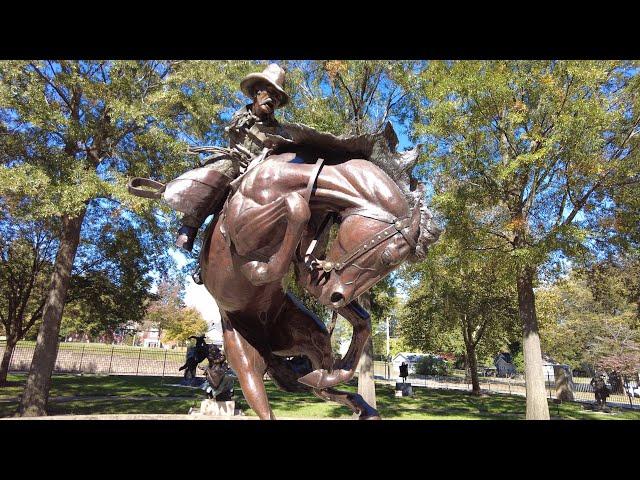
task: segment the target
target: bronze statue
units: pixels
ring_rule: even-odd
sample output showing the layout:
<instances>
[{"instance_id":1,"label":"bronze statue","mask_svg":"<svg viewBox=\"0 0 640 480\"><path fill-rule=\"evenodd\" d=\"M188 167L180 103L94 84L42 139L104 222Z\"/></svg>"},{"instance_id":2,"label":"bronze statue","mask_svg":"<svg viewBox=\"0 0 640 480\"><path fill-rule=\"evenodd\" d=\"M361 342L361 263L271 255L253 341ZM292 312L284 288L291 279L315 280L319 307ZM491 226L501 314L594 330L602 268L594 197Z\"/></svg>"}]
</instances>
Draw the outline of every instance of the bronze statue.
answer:
<instances>
[{"instance_id":1,"label":"bronze statue","mask_svg":"<svg viewBox=\"0 0 640 480\"><path fill-rule=\"evenodd\" d=\"M593 389L596 402L596 408L602 410L606 409L606 399L611 393L605 381L605 374L602 372L597 372L595 376L591 379L590 384Z\"/></svg>"},{"instance_id":2,"label":"bronze statue","mask_svg":"<svg viewBox=\"0 0 640 480\"><path fill-rule=\"evenodd\" d=\"M261 419L274 419L262 380L266 372L277 386L286 391L309 391L321 398L346 405L362 419L379 419L378 412L366 403L360 395L333 388L351 379L370 333L369 315L355 300L407 259L421 257L429 246L440 234L423 202L423 187L410 175L419 149L396 153L397 137L389 123L383 131L368 135L338 137L298 124L281 124L274 132L264 132L261 143L265 147L238 179L225 183L231 192L220 212L208 226L200 255L201 278L221 310L225 354L237 376L248 404ZM320 302L346 318L353 328L351 345L343 358L335 361L330 342L330 334L323 322L282 288L282 280L293 264L299 284ZM332 224L338 225L337 238L328 246L329 229ZM256 78L249 76L249 84Z\"/></svg>"},{"instance_id":3,"label":"bronze statue","mask_svg":"<svg viewBox=\"0 0 640 480\"><path fill-rule=\"evenodd\" d=\"M189 347L187 350L185 364L180 367L179 371L184 371L184 382L188 384L196 377L196 369L199 363L203 361L207 357L209 350L209 346L205 341L205 335L199 336L191 336L188 338L197 340L195 346Z\"/></svg>"},{"instance_id":4,"label":"bronze statue","mask_svg":"<svg viewBox=\"0 0 640 480\"><path fill-rule=\"evenodd\" d=\"M206 287L216 300L221 312L225 350L230 364L237 375L247 402L260 418L273 418L262 379L266 372L280 388L290 391L311 391L319 397L347 405L362 418L378 418L377 413L359 395L335 390L333 387L352 378L370 332L368 315L355 299L397 267L419 247L424 248L437 238L438 232L431 222L429 212L417 201L411 209L406 195L382 170L366 160L354 159L329 165L300 147L300 151L273 155L244 176L235 194L231 196L222 212L209 226L201 254L202 276ZM353 325L352 343L345 357L334 364L329 334L323 323L282 288L282 279L294 261L299 282L319 301L335 310ZM322 251L326 248L327 221L339 223L338 236L325 256ZM307 357L314 369L302 373L294 369L287 357Z\"/></svg>"},{"instance_id":5,"label":"bronze statue","mask_svg":"<svg viewBox=\"0 0 640 480\"><path fill-rule=\"evenodd\" d=\"M205 372L206 381L201 387L207 394L208 398L218 401L232 401L234 380L229 374L229 368L226 362L226 357L216 345L212 344L208 346L208 366L200 368Z\"/></svg>"},{"instance_id":6,"label":"bronze statue","mask_svg":"<svg viewBox=\"0 0 640 480\"><path fill-rule=\"evenodd\" d=\"M211 189L203 200L208 207L190 214L184 214L182 227L179 231L176 245L188 251L192 250L194 240L198 230L208 215L217 210L217 206L223 202L228 184L246 170L252 160L259 156L265 150L264 137L265 133L284 134L274 115L275 110L286 105L290 99L284 90L285 72L278 64L271 64L261 73L251 73L243 79L240 86L243 93L254 101L234 113L229 126L225 129L229 136L229 148L224 151L214 147L214 154L203 161L205 167L215 179L210 183ZM191 152L198 153L207 151L207 147L190 148ZM213 172L219 173L215 177Z\"/></svg>"}]
</instances>

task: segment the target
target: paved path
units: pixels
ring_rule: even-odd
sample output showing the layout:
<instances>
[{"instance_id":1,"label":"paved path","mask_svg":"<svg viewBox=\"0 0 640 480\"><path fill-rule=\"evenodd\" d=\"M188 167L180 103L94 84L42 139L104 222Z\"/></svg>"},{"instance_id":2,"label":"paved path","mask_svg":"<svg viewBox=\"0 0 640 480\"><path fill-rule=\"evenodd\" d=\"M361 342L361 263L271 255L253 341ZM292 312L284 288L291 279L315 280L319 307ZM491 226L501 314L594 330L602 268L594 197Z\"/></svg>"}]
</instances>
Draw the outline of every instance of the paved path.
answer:
<instances>
[{"instance_id":1,"label":"paved path","mask_svg":"<svg viewBox=\"0 0 640 480\"><path fill-rule=\"evenodd\" d=\"M50 402L62 403L83 400L99 401L102 400L112 400L116 399L121 400L138 400L142 401L157 400L192 400L194 397L186 396L130 396L109 395L105 396L65 396L49 397ZM0 399L0 403L18 402L21 399L18 397Z\"/></svg>"},{"instance_id":2,"label":"paved path","mask_svg":"<svg viewBox=\"0 0 640 480\"><path fill-rule=\"evenodd\" d=\"M191 420L260 420L255 416L238 415L231 417L216 417L197 414L190 415L180 414L101 414L97 415L67 415L36 417L14 417L0 418L0 420L97 420ZM307 417L303 418L283 417L278 417L277 420L296 420L300 421L315 420L352 420L349 418L313 418Z\"/></svg>"}]
</instances>

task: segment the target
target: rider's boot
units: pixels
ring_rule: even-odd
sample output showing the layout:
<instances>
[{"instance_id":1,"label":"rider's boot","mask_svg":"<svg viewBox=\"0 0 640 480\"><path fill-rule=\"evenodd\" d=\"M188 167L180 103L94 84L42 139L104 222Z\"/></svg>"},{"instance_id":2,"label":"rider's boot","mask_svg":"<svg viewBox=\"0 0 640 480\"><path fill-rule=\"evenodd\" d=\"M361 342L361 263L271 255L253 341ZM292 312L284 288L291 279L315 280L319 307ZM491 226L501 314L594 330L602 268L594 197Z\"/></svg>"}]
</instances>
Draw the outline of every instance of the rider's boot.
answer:
<instances>
[{"instance_id":1,"label":"rider's boot","mask_svg":"<svg viewBox=\"0 0 640 480\"><path fill-rule=\"evenodd\" d=\"M175 209L185 213L175 244L191 253L198 230L208 216L219 212L223 204L229 190L228 186L231 179L225 175L210 168L200 168L188 172L167 185L164 199Z\"/></svg>"},{"instance_id":2,"label":"rider's boot","mask_svg":"<svg viewBox=\"0 0 640 480\"><path fill-rule=\"evenodd\" d=\"M202 285L203 283L201 276L201 268L199 264L196 268L196 269L192 274L192 278L195 284L196 283L198 285Z\"/></svg>"},{"instance_id":3,"label":"rider's boot","mask_svg":"<svg viewBox=\"0 0 640 480\"><path fill-rule=\"evenodd\" d=\"M193 248L194 241L198 231L198 227L192 227L187 225L183 225L179 230L175 245L186 250L187 251L191 252Z\"/></svg>"}]
</instances>

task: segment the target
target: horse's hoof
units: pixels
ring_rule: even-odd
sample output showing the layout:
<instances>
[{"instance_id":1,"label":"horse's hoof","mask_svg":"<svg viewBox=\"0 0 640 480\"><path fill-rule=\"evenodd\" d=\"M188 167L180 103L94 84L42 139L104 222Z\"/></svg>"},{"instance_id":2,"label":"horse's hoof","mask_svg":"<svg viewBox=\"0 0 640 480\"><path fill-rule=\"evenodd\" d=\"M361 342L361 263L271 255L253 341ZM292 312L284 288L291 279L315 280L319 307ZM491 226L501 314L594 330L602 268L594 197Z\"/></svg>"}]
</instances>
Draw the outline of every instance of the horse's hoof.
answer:
<instances>
[{"instance_id":1,"label":"horse's hoof","mask_svg":"<svg viewBox=\"0 0 640 480\"><path fill-rule=\"evenodd\" d=\"M353 373L346 370L335 370L332 372L322 369L318 369L298 379L299 382L310 387L317 389L326 389L347 381L353 377Z\"/></svg>"}]
</instances>

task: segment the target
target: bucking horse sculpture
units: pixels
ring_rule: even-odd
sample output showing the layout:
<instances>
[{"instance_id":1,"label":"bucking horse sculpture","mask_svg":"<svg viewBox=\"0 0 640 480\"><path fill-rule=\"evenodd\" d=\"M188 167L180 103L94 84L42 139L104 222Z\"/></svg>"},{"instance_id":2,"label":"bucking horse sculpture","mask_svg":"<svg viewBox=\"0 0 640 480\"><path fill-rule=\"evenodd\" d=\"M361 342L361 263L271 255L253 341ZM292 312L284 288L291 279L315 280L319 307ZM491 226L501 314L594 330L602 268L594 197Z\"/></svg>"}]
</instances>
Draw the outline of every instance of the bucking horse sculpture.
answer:
<instances>
[{"instance_id":1,"label":"bucking horse sculpture","mask_svg":"<svg viewBox=\"0 0 640 480\"><path fill-rule=\"evenodd\" d=\"M369 314L357 303L357 298L406 260L423 256L428 246L437 240L439 232L423 202L424 188L411 175L419 150L396 153L397 138L389 123L383 131L373 135L338 137L298 124L287 124L287 137L267 133L268 151L239 178L230 185L227 200L206 229L200 256L201 280L220 308L225 354L238 379L247 402L261 419L274 419L263 381L266 372L280 389L291 392L309 391L323 399L344 404L362 419L376 419L380 416L360 395L338 390L336 386L352 379L370 333ZM283 280L293 264L298 284L318 301L346 319L353 327L351 344L343 358L336 360L331 348L330 333L323 322L283 287ZM331 224L337 224L337 237L329 244Z\"/></svg>"}]
</instances>

